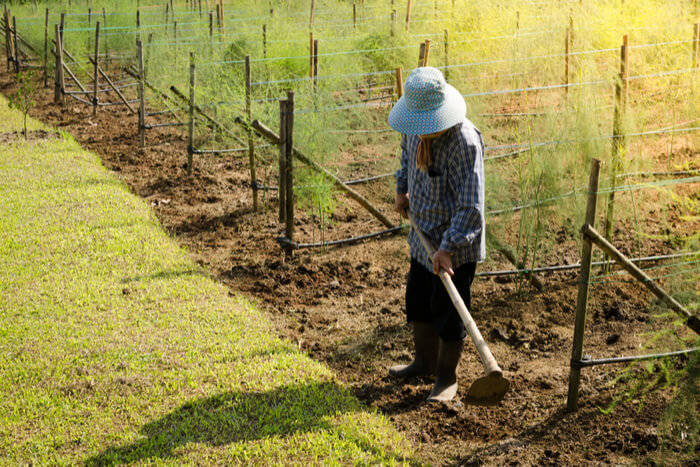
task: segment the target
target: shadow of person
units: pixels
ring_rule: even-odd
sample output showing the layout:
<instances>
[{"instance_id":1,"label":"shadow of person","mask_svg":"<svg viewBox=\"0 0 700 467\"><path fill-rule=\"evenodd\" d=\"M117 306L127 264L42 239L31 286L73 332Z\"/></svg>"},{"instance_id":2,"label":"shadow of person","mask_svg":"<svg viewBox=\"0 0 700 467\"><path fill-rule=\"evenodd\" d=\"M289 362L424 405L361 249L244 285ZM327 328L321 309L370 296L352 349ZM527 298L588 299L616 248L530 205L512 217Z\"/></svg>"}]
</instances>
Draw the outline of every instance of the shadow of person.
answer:
<instances>
[{"instance_id":1,"label":"shadow of person","mask_svg":"<svg viewBox=\"0 0 700 467\"><path fill-rule=\"evenodd\" d=\"M211 446L220 446L239 441L247 441L269 437L283 437L298 433L332 428L330 419L335 415L360 410L360 403L346 390L333 382L282 386L270 392L229 392L206 398L190 401L160 419L142 426L141 433L146 437L131 444L109 448L86 461L86 465L97 465L136 462L142 460L152 460L175 457L177 448L190 442L207 444Z\"/></svg>"}]
</instances>

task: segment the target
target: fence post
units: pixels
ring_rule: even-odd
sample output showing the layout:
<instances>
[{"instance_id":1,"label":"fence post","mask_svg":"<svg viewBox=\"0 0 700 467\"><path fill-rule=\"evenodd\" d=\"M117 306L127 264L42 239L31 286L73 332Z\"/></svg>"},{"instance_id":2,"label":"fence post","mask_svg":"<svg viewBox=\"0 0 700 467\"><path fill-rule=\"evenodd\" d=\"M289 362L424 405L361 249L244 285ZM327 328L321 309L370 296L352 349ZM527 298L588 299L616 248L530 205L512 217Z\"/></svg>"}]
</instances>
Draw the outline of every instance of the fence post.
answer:
<instances>
[{"instance_id":1,"label":"fence post","mask_svg":"<svg viewBox=\"0 0 700 467\"><path fill-rule=\"evenodd\" d=\"M99 64L99 49L100 27L100 23L99 20L96 24L95 37L94 67L94 78L93 97L92 101L93 107L93 116L95 116L97 112L98 102L98 96L99 74L98 68Z\"/></svg>"},{"instance_id":2,"label":"fence post","mask_svg":"<svg viewBox=\"0 0 700 467\"><path fill-rule=\"evenodd\" d=\"M580 368L572 364L581 360L583 343L591 264L592 242L586 235L582 234L582 242L581 265L579 274L577 304L571 357L567 405L567 411L575 411L577 407L580 378ZM589 179L588 196L585 218L585 225L594 225L595 221L600 163L599 159L592 159Z\"/></svg>"},{"instance_id":3,"label":"fence post","mask_svg":"<svg viewBox=\"0 0 700 467\"><path fill-rule=\"evenodd\" d=\"M391 38L395 36L396 13L396 9L392 9L391 14L390 34Z\"/></svg>"},{"instance_id":4,"label":"fence post","mask_svg":"<svg viewBox=\"0 0 700 467\"><path fill-rule=\"evenodd\" d=\"M314 38L313 47L313 69L314 83L314 87L317 83L318 71L318 40Z\"/></svg>"},{"instance_id":5,"label":"fence post","mask_svg":"<svg viewBox=\"0 0 700 467\"><path fill-rule=\"evenodd\" d=\"M65 12L62 12L60 18L60 23L59 30L61 38L61 43L63 44L64 35L65 23Z\"/></svg>"},{"instance_id":6,"label":"fence post","mask_svg":"<svg viewBox=\"0 0 700 467\"><path fill-rule=\"evenodd\" d=\"M564 89L565 95L568 95L569 75L569 66L570 44L571 32L569 27L567 27L565 37L565 54L564 81L564 85L565 85Z\"/></svg>"},{"instance_id":7,"label":"fence post","mask_svg":"<svg viewBox=\"0 0 700 467\"><path fill-rule=\"evenodd\" d=\"M5 40L7 63L7 70L10 71L12 64L12 47L11 30L9 20L9 11L5 10L3 18L4 28L5 26Z\"/></svg>"},{"instance_id":8,"label":"fence post","mask_svg":"<svg viewBox=\"0 0 700 467\"><path fill-rule=\"evenodd\" d=\"M352 9L353 9L352 13L353 21L353 29L356 29L357 27L356 22L357 18L356 11L356 3L353 2Z\"/></svg>"},{"instance_id":9,"label":"fence post","mask_svg":"<svg viewBox=\"0 0 700 467\"><path fill-rule=\"evenodd\" d=\"M267 28L266 24L262 24L262 36L263 54L263 58L267 58Z\"/></svg>"},{"instance_id":10,"label":"fence post","mask_svg":"<svg viewBox=\"0 0 700 467\"><path fill-rule=\"evenodd\" d=\"M145 82L144 69L143 46L141 39L137 39L137 54L139 77L138 91L139 95L139 132L140 146L145 148L145 114L146 110L145 101Z\"/></svg>"},{"instance_id":11,"label":"fence post","mask_svg":"<svg viewBox=\"0 0 700 467\"><path fill-rule=\"evenodd\" d=\"M64 95L63 93L64 89L63 66L63 46L59 26L57 23L55 26L56 48L55 82L54 95L54 102L62 105L64 102Z\"/></svg>"},{"instance_id":12,"label":"fence post","mask_svg":"<svg viewBox=\"0 0 700 467\"><path fill-rule=\"evenodd\" d=\"M21 68L20 59L20 44L18 38L16 22L16 18L14 15L12 18L13 42L14 59L15 73L19 73Z\"/></svg>"},{"instance_id":13,"label":"fence post","mask_svg":"<svg viewBox=\"0 0 700 467\"><path fill-rule=\"evenodd\" d=\"M421 42L423 43L420 43L419 48L418 67L422 67L424 62L425 52L425 42Z\"/></svg>"},{"instance_id":14,"label":"fence post","mask_svg":"<svg viewBox=\"0 0 700 467\"><path fill-rule=\"evenodd\" d=\"M44 79L44 87L46 88L48 85L48 51L49 17L49 10L47 7L45 10L45 19L44 42L44 55L43 59Z\"/></svg>"},{"instance_id":15,"label":"fence post","mask_svg":"<svg viewBox=\"0 0 700 467\"><path fill-rule=\"evenodd\" d=\"M616 82L612 148L610 171L610 188L616 185L617 174L622 165L621 158L624 151L625 141L622 135L623 131L623 121L626 108L628 89L628 35L623 35L623 44L621 47L619 80ZM606 217L605 222L605 238L610 241L612 236L614 217L614 206L615 190L611 190L608 196Z\"/></svg>"},{"instance_id":16,"label":"fence post","mask_svg":"<svg viewBox=\"0 0 700 467\"><path fill-rule=\"evenodd\" d=\"M411 0L407 0L406 14L405 23L405 28L407 32L409 31L410 27L411 7Z\"/></svg>"},{"instance_id":17,"label":"fence post","mask_svg":"<svg viewBox=\"0 0 700 467\"><path fill-rule=\"evenodd\" d=\"M428 66L429 60L429 56L431 41L427 39L426 38L425 42L423 60L423 62L421 66L425 67Z\"/></svg>"},{"instance_id":18,"label":"fence post","mask_svg":"<svg viewBox=\"0 0 700 467\"><path fill-rule=\"evenodd\" d=\"M309 27L310 30L313 29L314 18L315 8L315 0L311 0L310 8Z\"/></svg>"},{"instance_id":19,"label":"fence post","mask_svg":"<svg viewBox=\"0 0 700 467\"><path fill-rule=\"evenodd\" d=\"M191 176L193 163L194 141L194 130L195 122L194 118L195 98L195 52L190 52L190 96L188 132L188 147L187 174Z\"/></svg>"},{"instance_id":20,"label":"fence post","mask_svg":"<svg viewBox=\"0 0 700 467\"><path fill-rule=\"evenodd\" d=\"M211 11L210 10L208 14L209 20L209 31L210 41L214 42L213 41L213 12Z\"/></svg>"},{"instance_id":21,"label":"fence post","mask_svg":"<svg viewBox=\"0 0 700 467\"><path fill-rule=\"evenodd\" d=\"M314 37L313 32L309 32L309 56L310 60L309 65L310 65L309 72L309 77L313 79L313 75L314 53Z\"/></svg>"},{"instance_id":22,"label":"fence post","mask_svg":"<svg viewBox=\"0 0 700 467\"><path fill-rule=\"evenodd\" d=\"M695 78L697 74L697 69L699 60L700 52L700 24L696 23L694 25L693 45L692 62L692 87L694 92L695 86Z\"/></svg>"},{"instance_id":23,"label":"fence post","mask_svg":"<svg viewBox=\"0 0 700 467\"><path fill-rule=\"evenodd\" d=\"M444 53L445 79L448 80L449 78L449 51L448 32L446 28L444 31Z\"/></svg>"},{"instance_id":24,"label":"fence post","mask_svg":"<svg viewBox=\"0 0 700 467\"><path fill-rule=\"evenodd\" d=\"M285 124L286 128L285 133L285 163L286 177L285 175L286 194L285 235L289 242L285 248L285 256L290 259L293 254L292 246L294 231L294 204L293 181L293 145L294 95L294 91L288 91L287 96Z\"/></svg>"},{"instance_id":25,"label":"fence post","mask_svg":"<svg viewBox=\"0 0 700 467\"><path fill-rule=\"evenodd\" d=\"M252 121L252 99L251 76L250 56L246 54L245 61L245 102L246 108L247 126L246 130L248 138L249 166L253 200L253 207L254 211L258 211L258 196L256 172L255 161L255 151L253 133L251 125Z\"/></svg>"},{"instance_id":26,"label":"fence post","mask_svg":"<svg viewBox=\"0 0 700 467\"><path fill-rule=\"evenodd\" d=\"M279 222L284 224L286 217L286 163L286 134L287 100L280 100L280 129L279 152L279 166L278 187L279 209Z\"/></svg>"}]
</instances>

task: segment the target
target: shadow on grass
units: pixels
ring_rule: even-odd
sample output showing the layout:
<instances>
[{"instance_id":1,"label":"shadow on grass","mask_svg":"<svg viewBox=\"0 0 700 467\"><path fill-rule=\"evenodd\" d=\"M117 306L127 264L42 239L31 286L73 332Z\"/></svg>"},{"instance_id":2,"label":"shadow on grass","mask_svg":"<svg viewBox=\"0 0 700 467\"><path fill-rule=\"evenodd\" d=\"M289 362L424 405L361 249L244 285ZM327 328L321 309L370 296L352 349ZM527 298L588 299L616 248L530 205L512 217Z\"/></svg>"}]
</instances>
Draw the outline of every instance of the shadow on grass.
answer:
<instances>
[{"instance_id":1,"label":"shadow on grass","mask_svg":"<svg viewBox=\"0 0 700 467\"><path fill-rule=\"evenodd\" d=\"M121 283L126 284L133 282L161 279L169 279L187 276L197 276L208 277L207 273L203 270L197 269L184 269L186 270L170 271L163 271L148 275L126 277L121 280Z\"/></svg>"},{"instance_id":2,"label":"shadow on grass","mask_svg":"<svg viewBox=\"0 0 700 467\"><path fill-rule=\"evenodd\" d=\"M284 386L268 392L227 392L212 397L190 401L157 421L146 424L141 430L144 438L131 444L109 448L85 462L89 465L99 465L176 458L178 448L188 443L203 443L214 447L242 441L247 441L270 437L285 437L296 433L332 429L330 417L362 409L359 402L345 389L333 383L314 383ZM379 452L377 447L369 446L362 440L357 440L357 445L367 450Z\"/></svg>"}]
</instances>

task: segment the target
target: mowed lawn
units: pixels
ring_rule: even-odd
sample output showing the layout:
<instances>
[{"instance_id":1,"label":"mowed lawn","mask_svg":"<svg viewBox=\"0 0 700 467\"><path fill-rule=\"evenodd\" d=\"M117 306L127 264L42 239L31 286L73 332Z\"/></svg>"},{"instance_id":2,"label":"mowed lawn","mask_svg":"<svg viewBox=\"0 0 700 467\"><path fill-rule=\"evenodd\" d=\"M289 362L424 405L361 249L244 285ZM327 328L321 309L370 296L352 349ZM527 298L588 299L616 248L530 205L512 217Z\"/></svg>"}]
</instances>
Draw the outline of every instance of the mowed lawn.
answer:
<instances>
[{"instance_id":1,"label":"mowed lawn","mask_svg":"<svg viewBox=\"0 0 700 467\"><path fill-rule=\"evenodd\" d=\"M252 463L256 464L413 463L411 448L384 417L363 407L336 379L330 370L274 335L251 300L230 296L225 288L207 276L161 228L146 202L135 196L100 164L96 156L82 149L68 134L60 138L0 144L0 464L109 463ZM0 133L21 129L21 115L7 108L6 100L0 98Z\"/></svg>"}]
</instances>

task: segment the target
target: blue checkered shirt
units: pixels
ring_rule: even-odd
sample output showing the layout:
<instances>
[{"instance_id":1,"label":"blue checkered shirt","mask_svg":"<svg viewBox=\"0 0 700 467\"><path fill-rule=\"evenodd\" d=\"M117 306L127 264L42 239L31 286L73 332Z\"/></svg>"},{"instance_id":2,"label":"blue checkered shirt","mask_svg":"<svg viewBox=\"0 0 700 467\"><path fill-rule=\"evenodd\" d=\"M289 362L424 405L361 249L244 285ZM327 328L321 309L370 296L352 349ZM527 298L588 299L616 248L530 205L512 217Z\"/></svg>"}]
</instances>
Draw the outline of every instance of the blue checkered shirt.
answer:
<instances>
[{"instance_id":1,"label":"blue checkered shirt","mask_svg":"<svg viewBox=\"0 0 700 467\"><path fill-rule=\"evenodd\" d=\"M401 168L396 172L397 194L408 194L411 213L417 225L436 246L451 253L454 268L469 262L482 262L485 257L485 245L483 140L480 131L466 118L431 143L432 164L427 172L420 170L416 167L417 154L420 138L416 135L403 135L401 142ZM412 228L408 236L411 256L432 271L432 259L428 255Z\"/></svg>"}]
</instances>

